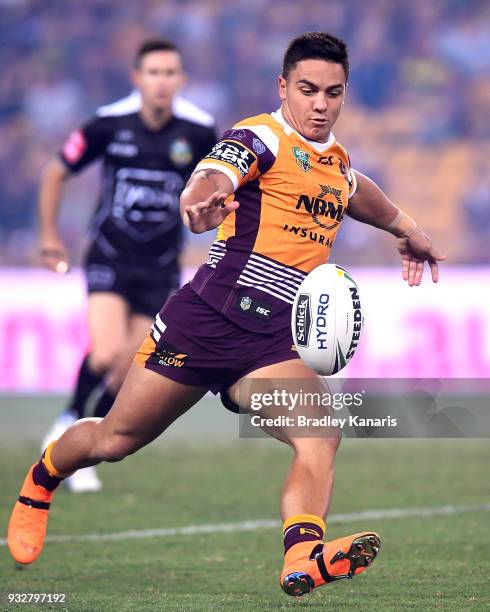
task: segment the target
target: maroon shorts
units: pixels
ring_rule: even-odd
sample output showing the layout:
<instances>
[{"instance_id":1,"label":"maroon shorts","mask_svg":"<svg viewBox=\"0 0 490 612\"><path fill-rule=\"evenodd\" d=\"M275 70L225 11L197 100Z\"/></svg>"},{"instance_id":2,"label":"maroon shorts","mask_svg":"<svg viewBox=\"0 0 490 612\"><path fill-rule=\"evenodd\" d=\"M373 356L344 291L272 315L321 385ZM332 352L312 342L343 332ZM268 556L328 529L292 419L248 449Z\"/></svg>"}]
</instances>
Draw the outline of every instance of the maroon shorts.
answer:
<instances>
[{"instance_id":1,"label":"maroon shorts","mask_svg":"<svg viewBox=\"0 0 490 612\"><path fill-rule=\"evenodd\" d=\"M247 331L239 327L206 304L189 286L186 285L169 298L157 317L149 334L136 354L135 361L144 367L182 384L205 387L216 394L224 391L245 375L264 366L299 358L293 342L289 321L285 322L284 332L280 334L263 334Z\"/></svg>"}]
</instances>

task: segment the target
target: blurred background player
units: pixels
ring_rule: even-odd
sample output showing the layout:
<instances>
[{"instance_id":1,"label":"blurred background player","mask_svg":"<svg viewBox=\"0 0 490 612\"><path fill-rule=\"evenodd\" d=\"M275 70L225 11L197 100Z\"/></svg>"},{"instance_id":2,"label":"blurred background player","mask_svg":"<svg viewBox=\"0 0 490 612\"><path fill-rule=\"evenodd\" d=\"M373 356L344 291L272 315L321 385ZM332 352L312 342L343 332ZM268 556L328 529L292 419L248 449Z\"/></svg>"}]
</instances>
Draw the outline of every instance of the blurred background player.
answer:
<instances>
[{"instance_id":1,"label":"blurred background player","mask_svg":"<svg viewBox=\"0 0 490 612\"><path fill-rule=\"evenodd\" d=\"M44 265L57 273L66 274L70 265L68 253L58 228L58 215L64 181L96 160L103 158L103 174L98 205L90 223L89 244L84 263L88 292L88 316L90 348L81 365L76 385L65 411L61 413L43 441L43 448L77 420L84 417L88 400L99 384L103 388L95 407L95 416L103 417L110 408L135 352L151 325L152 319L168 296L180 286L179 254L182 246L183 228L179 212L179 196L193 168L216 142L212 117L189 102L176 97L185 80L180 50L173 44L161 38L143 42L137 53L131 79L137 90L126 98L99 109L94 118L70 135L58 156L50 160L42 176L39 201L41 228L41 254ZM75 492L99 490L102 484L91 466L67 480L68 487Z\"/></svg>"}]
</instances>

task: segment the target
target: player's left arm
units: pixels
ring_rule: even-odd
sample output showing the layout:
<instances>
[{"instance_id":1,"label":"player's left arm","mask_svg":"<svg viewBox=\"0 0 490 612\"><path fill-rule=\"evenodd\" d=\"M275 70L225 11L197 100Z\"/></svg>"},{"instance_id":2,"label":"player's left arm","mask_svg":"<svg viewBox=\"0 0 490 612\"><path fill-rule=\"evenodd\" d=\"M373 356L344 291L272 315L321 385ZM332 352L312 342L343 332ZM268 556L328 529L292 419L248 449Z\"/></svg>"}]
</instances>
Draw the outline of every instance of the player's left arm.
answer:
<instances>
[{"instance_id":1,"label":"player's left arm","mask_svg":"<svg viewBox=\"0 0 490 612\"><path fill-rule=\"evenodd\" d=\"M430 237L419 229L415 221L397 207L371 179L355 170L355 177L357 181L357 188L349 200L347 214L356 220L390 232L398 238L398 249L402 258L402 271L403 279L407 281L410 286L421 284L424 267L424 262L428 262L431 271L433 283L438 281L438 262L445 260L446 256L433 247Z\"/></svg>"}]
</instances>

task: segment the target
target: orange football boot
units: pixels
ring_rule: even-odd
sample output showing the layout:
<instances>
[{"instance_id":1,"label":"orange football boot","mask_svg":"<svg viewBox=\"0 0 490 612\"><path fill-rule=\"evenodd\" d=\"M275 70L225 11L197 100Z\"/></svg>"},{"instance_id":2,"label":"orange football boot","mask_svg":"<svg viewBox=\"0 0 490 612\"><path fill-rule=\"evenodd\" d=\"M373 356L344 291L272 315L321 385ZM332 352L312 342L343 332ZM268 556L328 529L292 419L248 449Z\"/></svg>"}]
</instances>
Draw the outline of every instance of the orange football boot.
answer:
<instances>
[{"instance_id":1,"label":"orange football boot","mask_svg":"<svg viewBox=\"0 0 490 612\"><path fill-rule=\"evenodd\" d=\"M381 543L378 534L371 532L364 532L326 542L319 541L315 542L310 541L297 543L286 552L284 566L280 579L281 587L289 595L299 597L310 592L316 587L341 579L351 578L365 570L372 562L378 553Z\"/></svg>"},{"instance_id":2,"label":"orange football boot","mask_svg":"<svg viewBox=\"0 0 490 612\"><path fill-rule=\"evenodd\" d=\"M32 473L35 464L29 470L10 518L8 529L8 545L11 555L18 563L25 564L32 563L41 553L47 528L49 508L54 492L47 491L44 487L34 484Z\"/></svg>"}]
</instances>

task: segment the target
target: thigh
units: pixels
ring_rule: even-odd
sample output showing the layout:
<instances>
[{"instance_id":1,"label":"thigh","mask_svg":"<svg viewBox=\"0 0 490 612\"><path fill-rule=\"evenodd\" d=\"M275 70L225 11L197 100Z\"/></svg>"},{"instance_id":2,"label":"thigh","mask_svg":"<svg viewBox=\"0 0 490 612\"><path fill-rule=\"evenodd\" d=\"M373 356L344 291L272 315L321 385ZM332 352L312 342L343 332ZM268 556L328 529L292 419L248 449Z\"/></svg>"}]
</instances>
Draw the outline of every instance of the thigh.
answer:
<instances>
[{"instance_id":1,"label":"thigh","mask_svg":"<svg viewBox=\"0 0 490 612\"><path fill-rule=\"evenodd\" d=\"M167 300L165 305L155 319L150 333L145 339L135 357L136 362L141 365L185 385L205 386L214 392L218 391L226 381L228 372L236 358L236 341L243 337L238 329L221 314L202 301L189 286L185 285Z\"/></svg>"},{"instance_id":2,"label":"thigh","mask_svg":"<svg viewBox=\"0 0 490 612\"><path fill-rule=\"evenodd\" d=\"M133 363L130 368L113 406L105 418L100 422L98 434L104 436L131 436L136 442L134 446L135 450L151 442L170 426L172 422L184 413L198 401L206 393L207 389L203 387L194 387L183 385L145 368Z\"/></svg>"},{"instance_id":3,"label":"thigh","mask_svg":"<svg viewBox=\"0 0 490 612\"><path fill-rule=\"evenodd\" d=\"M123 346L128 332L128 305L125 299L120 295L110 292L96 292L90 294L88 300L88 314L89 332L91 343L91 347L94 352L106 351L112 354L119 352Z\"/></svg>"}]
</instances>

